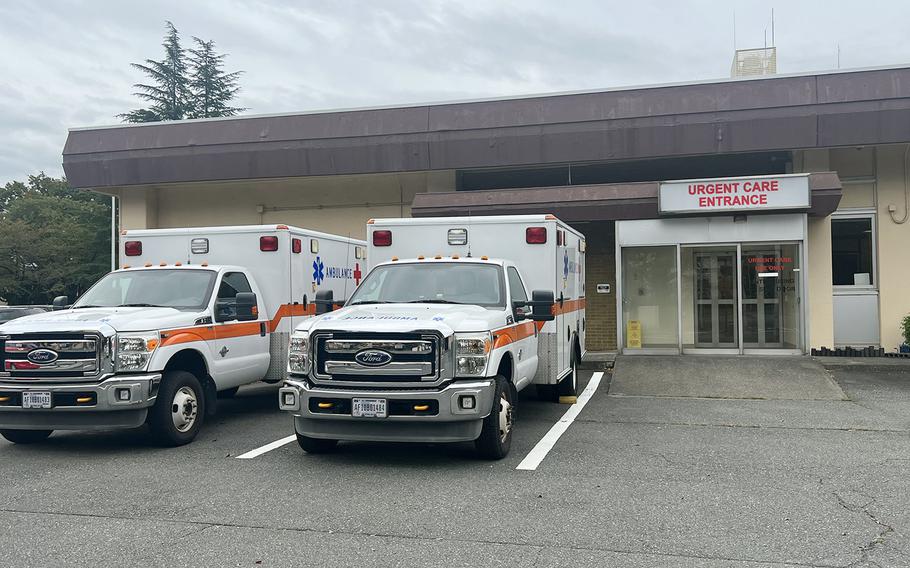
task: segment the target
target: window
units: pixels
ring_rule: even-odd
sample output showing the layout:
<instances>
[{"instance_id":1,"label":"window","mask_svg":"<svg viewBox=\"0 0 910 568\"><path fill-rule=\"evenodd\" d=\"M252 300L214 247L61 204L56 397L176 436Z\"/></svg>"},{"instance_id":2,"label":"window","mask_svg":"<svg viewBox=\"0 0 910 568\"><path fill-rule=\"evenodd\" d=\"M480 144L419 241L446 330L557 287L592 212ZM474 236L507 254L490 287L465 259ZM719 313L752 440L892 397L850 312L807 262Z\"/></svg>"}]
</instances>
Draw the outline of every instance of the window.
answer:
<instances>
[{"instance_id":1,"label":"window","mask_svg":"<svg viewBox=\"0 0 910 568\"><path fill-rule=\"evenodd\" d=\"M514 302L526 302L528 299L527 293L516 268L514 267L508 267L507 271L507 275L510 291L510 299L513 304L514 315L523 314L527 314L531 311L526 307L514 307Z\"/></svg>"},{"instance_id":2,"label":"window","mask_svg":"<svg viewBox=\"0 0 910 568\"><path fill-rule=\"evenodd\" d=\"M832 238L832 263L833 285L838 286L875 286L874 263L874 245L873 220L871 216L834 218L831 222Z\"/></svg>"},{"instance_id":3,"label":"window","mask_svg":"<svg viewBox=\"0 0 910 568\"><path fill-rule=\"evenodd\" d=\"M133 306L151 306L170 307L178 309L199 310L205 307L214 285L215 273L208 270L174 269L153 269L149 270L133 270L112 272L101 279L74 304L74 308L94 306L102 307Z\"/></svg>"},{"instance_id":4,"label":"window","mask_svg":"<svg viewBox=\"0 0 910 568\"><path fill-rule=\"evenodd\" d=\"M513 302L517 301L524 302L528 300L528 297L526 291L516 267L509 267L507 271L510 289L510 295Z\"/></svg>"},{"instance_id":5,"label":"window","mask_svg":"<svg viewBox=\"0 0 910 568\"><path fill-rule=\"evenodd\" d=\"M438 303L471 304L487 307L503 307L505 303L502 270L497 265L474 263L413 263L383 265L373 269L351 297L348 305L375 303Z\"/></svg>"},{"instance_id":6,"label":"window","mask_svg":"<svg viewBox=\"0 0 910 568\"><path fill-rule=\"evenodd\" d=\"M236 298L237 293L246 292L252 292L249 282L244 274L238 272L226 273L220 285L217 298L219 300L232 300Z\"/></svg>"},{"instance_id":7,"label":"window","mask_svg":"<svg viewBox=\"0 0 910 568\"><path fill-rule=\"evenodd\" d=\"M232 272L224 275L218 290L218 294L216 300L216 312L223 318L230 318L236 315L236 297L237 293L253 292L246 277L243 273L236 272Z\"/></svg>"}]
</instances>

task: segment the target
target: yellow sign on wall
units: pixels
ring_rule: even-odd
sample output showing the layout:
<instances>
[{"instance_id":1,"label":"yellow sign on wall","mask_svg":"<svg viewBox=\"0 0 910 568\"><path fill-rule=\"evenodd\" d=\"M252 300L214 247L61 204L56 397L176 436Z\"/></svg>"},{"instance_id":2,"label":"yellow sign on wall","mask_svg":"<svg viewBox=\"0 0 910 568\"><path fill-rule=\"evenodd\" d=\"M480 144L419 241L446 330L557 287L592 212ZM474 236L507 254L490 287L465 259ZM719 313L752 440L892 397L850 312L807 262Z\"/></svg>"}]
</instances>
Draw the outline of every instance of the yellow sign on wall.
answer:
<instances>
[{"instance_id":1,"label":"yellow sign on wall","mask_svg":"<svg viewBox=\"0 0 910 568\"><path fill-rule=\"evenodd\" d=\"M637 320L629 320L627 323L626 334L627 344L627 348L641 348L642 345L641 340L641 323Z\"/></svg>"}]
</instances>

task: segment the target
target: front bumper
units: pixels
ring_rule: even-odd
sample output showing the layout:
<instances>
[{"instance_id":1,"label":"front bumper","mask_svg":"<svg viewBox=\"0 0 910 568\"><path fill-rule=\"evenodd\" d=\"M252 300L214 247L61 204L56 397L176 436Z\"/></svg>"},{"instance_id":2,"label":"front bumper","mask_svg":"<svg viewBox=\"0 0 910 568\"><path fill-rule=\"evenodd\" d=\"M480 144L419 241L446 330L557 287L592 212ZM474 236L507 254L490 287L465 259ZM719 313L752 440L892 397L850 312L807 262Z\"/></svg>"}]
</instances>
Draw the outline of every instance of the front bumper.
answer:
<instances>
[{"instance_id":1,"label":"front bumper","mask_svg":"<svg viewBox=\"0 0 910 568\"><path fill-rule=\"evenodd\" d=\"M155 403L162 376L159 372L148 374L115 376L93 384L76 383L66 384L18 383L0 382L0 400L5 399L0 404L0 429L27 429L72 430L118 428L128 428L140 426L145 422L148 410ZM26 409L21 406L22 392L51 392L52 409ZM76 403L75 398L90 398L90 403Z\"/></svg>"},{"instance_id":2,"label":"front bumper","mask_svg":"<svg viewBox=\"0 0 910 568\"><path fill-rule=\"evenodd\" d=\"M495 388L493 379L458 380L439 390L368 390L330 389L314 387L301 380L289 379L279 391L279 408L295 415L295 428L297 433L314 438L369 441L419 442L454 442L475 440L480 434L483 419L491 412ZM312 411L311 399L329 399L349 402L354 398L385 398L389 407L396 402L411 404L414 400L429 404L436 412L431 415L393 415L383 418L354 417L349 413L326 413ZM462 396L473 396L476 402L473 409L462 409L458 403Z\"/></svg>"}]
</instances>

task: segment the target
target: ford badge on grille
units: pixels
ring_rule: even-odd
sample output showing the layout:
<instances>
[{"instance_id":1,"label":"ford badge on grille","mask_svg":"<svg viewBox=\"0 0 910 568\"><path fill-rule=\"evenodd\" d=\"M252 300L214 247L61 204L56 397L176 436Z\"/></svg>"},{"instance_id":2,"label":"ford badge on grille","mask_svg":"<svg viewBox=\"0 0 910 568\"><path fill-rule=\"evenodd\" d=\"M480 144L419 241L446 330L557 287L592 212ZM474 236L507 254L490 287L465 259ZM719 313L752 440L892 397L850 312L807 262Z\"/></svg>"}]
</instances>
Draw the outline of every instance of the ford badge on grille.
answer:
<instances>
[{"instance_id":1,"label":"ford badge on grille","mask_svg":"<svg viewBox=\"0 0 910 568\"><path fill-rule=\"evenodd\" d=\"M27 354L26 356L29 361L36 364L46 364L55 362L59 357L58 352L48 349L34 349Z\"/></svg>"},{"instance_id":2,"label":"ford badge on grille","mask_svg":"<svg viewBox=\"0 0 910 568\"><path fill-rule=\"evenodd\" d=\"M367 349L355 353L354 360L364 366L377 367L386 365L392 361L392 355L385 351L377 349Z\"/></svg>"}]
</instances>

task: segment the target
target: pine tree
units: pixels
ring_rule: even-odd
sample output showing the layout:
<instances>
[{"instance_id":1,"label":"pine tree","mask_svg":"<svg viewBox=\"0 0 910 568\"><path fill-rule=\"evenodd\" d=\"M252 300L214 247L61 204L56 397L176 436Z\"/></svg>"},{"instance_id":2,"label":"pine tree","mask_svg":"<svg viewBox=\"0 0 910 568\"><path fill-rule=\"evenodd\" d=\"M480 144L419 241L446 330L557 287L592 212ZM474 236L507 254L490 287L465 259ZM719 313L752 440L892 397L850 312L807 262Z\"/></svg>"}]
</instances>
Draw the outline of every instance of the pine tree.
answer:
<instances>
[{"instance_id":1,"label":"pine tree","mask_svg":"<svg viewBox=\"0 0 910 568\"><path fill-rule=\"evenodd\" d=\"M135 95L151 103L149 108L137 109L118 116L127 122L145 122L167 120L179 120L187 117L192 107L192 95L189 89L189 80L187 76L187 64L185 52L180 43L178 31L171 22L166 21L166 33L163 44L165 51L165 58L160 61L147 59L145 64L132 63L133 67L141 71L151 78L151 84L134 84L138 90Z\"/></svg>"},{"instance_id":2,"label":"pine tree","mask_svg":"<svg viewBox=\"0 0 910 568\"><path fill-rule=\"evenodd\" d=\"M192 105L187 118L202 118L232 116L246 109L239 107L234 107L229 104L239 91L238 80L243 71L227 73L222 69L226 54L216 54L214 40L204 41L197 37L193 37L196 47L188 50L190 54L189 60L192 75L189 84Z\"/></svg>"}]
</instances>

